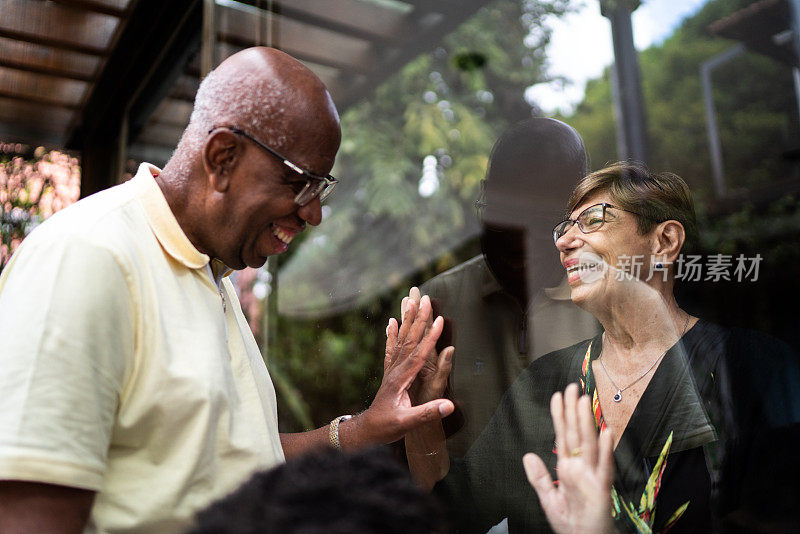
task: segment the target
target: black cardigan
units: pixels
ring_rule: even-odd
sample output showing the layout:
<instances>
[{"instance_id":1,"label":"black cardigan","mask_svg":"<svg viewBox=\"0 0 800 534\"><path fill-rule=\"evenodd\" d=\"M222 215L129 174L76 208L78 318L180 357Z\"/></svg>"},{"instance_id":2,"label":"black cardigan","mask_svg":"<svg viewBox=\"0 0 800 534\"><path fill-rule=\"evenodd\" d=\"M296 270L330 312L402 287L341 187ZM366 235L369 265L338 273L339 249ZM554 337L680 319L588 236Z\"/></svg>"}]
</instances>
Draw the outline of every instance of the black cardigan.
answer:
<instances>
[{"instance_id":1,"label":"black cardigan","mask_svg":"<svg viewBox=\"0 0 800 534\"><path fill-rule=\"evenodd\" d=\"M797 357L786 345L766 335L752 331L728 329L699 320L665 356L643 394L616 449L614 487L622 497L638 506L642 491L669 433L674 436L656 503L654 532L659 532L670 515L685 501L691 503L670 532L749 530L771 524L782 530L800 525L800 368ZM592 361L600 355L602 340L601 335L536 359L506 392L493 417L464 459L452 460L450 473L433 490L443 502L457 531L483 533L507 516L510 533L551 531L533 490L525 477L521 459L525 452L535 452L543 459L556 480L553 428L549 412L550 396L581 377L581 366L590 342ZM628 531L630 525L618 520L617 528Z\"/></svg>"}]
</instances>

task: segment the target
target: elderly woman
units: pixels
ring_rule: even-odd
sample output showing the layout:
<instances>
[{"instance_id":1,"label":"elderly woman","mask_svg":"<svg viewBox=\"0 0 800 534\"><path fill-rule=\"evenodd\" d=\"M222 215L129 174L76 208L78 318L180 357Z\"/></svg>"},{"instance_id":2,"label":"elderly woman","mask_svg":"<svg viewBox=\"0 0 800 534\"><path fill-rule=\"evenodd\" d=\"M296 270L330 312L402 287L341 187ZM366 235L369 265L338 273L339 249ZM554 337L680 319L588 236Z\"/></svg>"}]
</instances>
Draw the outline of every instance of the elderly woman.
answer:
<instances>
[{"instance_id":1,"label":"elderly woman","mask_svg":"<svg viewBox=\"0 0 800 534\"><path fill-rule=\"evenodd\" d=\"M771 525L785 526L797 520L788 513L797 502L799 397L797 361L787 346L763 334L726 329L699 319L680 307L672 292L681 249L697 232L692 198L685 181L671 173L655 174L638 165L620 163L590 174L579 183L569 200L566 219L554 228L554 240L569 281L572 301L601 321L603 334L544 356L533 362L506 393L489 424L463 460L448 460L438 422L406 438L409 464L418 481L433 488L446 503L459 532L483 532L507 517L510 532L585 531L586 507L601 506L603 517L613 517L614 527L623 531L662 532L668 529L703 531ZM420 400L435 396L442 383L439 378L421 386ZM530 450L526 463L535 491L526 479L521 457ZM593 524L595 531L612 526L601 521ZM609 429L602 436L597 452L597 429ZM549 480L560 478L562 483L554 488ZM439 357L440 368L450 363Z\"/></svg>"}]
</instances>

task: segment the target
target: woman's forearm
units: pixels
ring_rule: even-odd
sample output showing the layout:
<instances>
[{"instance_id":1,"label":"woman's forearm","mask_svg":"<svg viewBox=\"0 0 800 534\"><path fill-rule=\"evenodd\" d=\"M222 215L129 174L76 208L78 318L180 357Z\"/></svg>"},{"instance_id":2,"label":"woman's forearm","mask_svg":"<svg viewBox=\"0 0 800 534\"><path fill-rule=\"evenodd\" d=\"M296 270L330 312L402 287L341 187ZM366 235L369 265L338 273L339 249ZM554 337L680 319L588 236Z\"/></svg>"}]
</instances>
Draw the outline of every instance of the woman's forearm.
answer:
<instances>
[{"instance_id":1,"label":"woman's forearm","mask_svg":"<svg viewBox=\"0 0 800 534\"><path fill-rule=\"evenodd\" d=\"M419 427L405 436L406 453L411 474L417 484L425 491L431 491L436 483L447 475L450 466L446 446L445 434L440 421L436 421Z\"/></svg>"}]
</instances>

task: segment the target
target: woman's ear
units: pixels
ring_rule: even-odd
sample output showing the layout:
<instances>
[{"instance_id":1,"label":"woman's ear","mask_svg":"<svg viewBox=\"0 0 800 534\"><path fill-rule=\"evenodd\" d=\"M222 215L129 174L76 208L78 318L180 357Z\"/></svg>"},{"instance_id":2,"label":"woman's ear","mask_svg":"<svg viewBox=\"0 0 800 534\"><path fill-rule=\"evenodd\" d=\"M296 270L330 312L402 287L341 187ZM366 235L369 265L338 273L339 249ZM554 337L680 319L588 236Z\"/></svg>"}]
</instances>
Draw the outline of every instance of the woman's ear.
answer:
<instances>
[{"instance_id":1,"label":"woman's ear","mask_svg":"<svg viewBox=\"0 0 800 534\"><path fill-rule=\"evenodd\" d=\"M213 132L206 141L203 150L203 163L211 188L216 191L221 193L226 191L230 185L231 174L239 162L243 149L239 139L234 133L224 129L218 129Z\"/></svg>"},{"instance_id":2,"label":"woman's ear","mask_svg":"<svg viewBox=\"0 0 800 534\"><path fill-rule=\"evenodd\" d=\"M654 257L663 258L664 262L671 263L675 262L685 241L686 234L683 225L679 222L675 220L668 220L657 225L653 230L654 234L653 253Z\"/></svg>"}]
</instances>

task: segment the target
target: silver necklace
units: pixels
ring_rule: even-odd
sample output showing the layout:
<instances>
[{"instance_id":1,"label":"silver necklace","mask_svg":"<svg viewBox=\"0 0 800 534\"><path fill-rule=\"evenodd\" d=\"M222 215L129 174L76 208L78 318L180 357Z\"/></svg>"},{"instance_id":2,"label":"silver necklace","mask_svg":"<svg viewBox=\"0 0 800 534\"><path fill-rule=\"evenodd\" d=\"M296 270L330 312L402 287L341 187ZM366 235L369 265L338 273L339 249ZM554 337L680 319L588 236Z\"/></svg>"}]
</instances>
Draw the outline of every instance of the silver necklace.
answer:
<instances>
[{"instance_id":1,"label":"silver necklace","mask_svg":"<svg viewBox=\"0 0 800 534\"><path fill-rule=\"evenodd\" d=\"M653 370L660 360L665 356L667 351L666 351L657 358L647 371L623 388L619 388L612 379L602 360L602 353L598 360L604 372L614 388L617 390L613 398L613 402L620 402L622 399L622 393L637 383ZM686 320L679 340L682 338L686 331L688 324L690 315L686 312Z\"/></svg>"}]
</instances>

